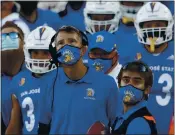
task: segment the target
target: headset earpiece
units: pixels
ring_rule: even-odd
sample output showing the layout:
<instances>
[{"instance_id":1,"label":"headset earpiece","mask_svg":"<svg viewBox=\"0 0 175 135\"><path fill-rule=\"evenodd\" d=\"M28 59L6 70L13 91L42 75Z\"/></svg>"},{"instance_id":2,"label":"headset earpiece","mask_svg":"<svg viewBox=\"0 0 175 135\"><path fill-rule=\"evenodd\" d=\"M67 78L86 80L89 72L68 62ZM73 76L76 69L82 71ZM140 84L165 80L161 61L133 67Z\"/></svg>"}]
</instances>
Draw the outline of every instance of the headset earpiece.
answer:
<instances>
[{"instance_id":1,"label":"headset earpiece","mask_svg":"<svg viewBox=\"0 0 175 135\"><path fill-rule=\"evenodd\" d=\"M88 47L88 39L86 35L87 34L85 34L81 31L80 31L82 38L82 43L83 45L87 45Z\"/></svg>"},{"instance_id":2,"label":"headset earpiece","mask_svg":"<svg viewBox=\"0 0 175 135\"><path fill-rule=\"evenodd\" d=\"M58 64L57 57L57 53L56 55L57 51L56 53L56 47L54 42L56 35L56 33L51 39L51 41L49 45L49 51L51 55L52 59L51 62L55 63L57 65Z\"/></svg>"}]
</instances>

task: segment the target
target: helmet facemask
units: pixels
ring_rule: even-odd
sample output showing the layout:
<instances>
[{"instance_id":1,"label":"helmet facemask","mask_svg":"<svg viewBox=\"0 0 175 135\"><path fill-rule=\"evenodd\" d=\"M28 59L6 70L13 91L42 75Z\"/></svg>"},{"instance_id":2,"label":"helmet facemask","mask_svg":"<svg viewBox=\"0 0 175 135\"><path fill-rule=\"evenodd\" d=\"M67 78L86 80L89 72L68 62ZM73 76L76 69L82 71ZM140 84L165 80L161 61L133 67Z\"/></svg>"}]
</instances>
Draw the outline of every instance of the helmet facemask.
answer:
<instances>
[{"instance_id":1,"label":"helmet facemask","mask_svg":"<svg viewBox=\"0 0 175 135\"><path fill-rule=\"evenodd\" d=\"M100 31L104 31L102 30L109 31L111 33L115 32L118 28L117 26L116 28L116 24L120 23L118 22L120 21L116 21L115 16L115 14L88 14L88 30L90 33L94 33ZM93 19L96 18L96 16L99 16L99 18L97 17L98 19ZM106 16L107 16L109 17L105 19ZM102 18L104 19L99 19L101 18Z\"/></svg>"},{"instance_id":2,"label":"helmet facemask","mask_svg":"<svg viewBox=\"0 0 175 135\"><path fill-rule=\"evenodd\" d=\"M107 2L101 1L99 2L87 2L84 10L84 14L86 29L88 32L92 34L99 31L103 31L104 30L109 32L112 33L116 32L118 29L119 22L121 18L120 3L118 2Z\"/></svg>"},{"instance_id":3,"label":"helmet facemask","mask_svg":"<svg viewBox=\"0 0 175 135\"><path fill-rule=\"evenodd\" d=\"M29 57L26 57L27 56L25 51L25 59L26 66L30 71L34 73L41 74L49 72L55 69L56 69L56 65L51 63L50 60L49 56L50 57L49 55L48 58L49 59L32 59L31 56L30 50L28 50L27 53Z\"/></svg>"},{"instance_id":4,"label":"helmet facemask","mask_svg":"<svg viewBox=\"0 0 175 135\"><path fill-rule=\"evenodd\" d=\"M172 39L173 31L172 26L168 25L168 21L163 21L167 24L166 25L165 27L159 27L147 28L143 28L143 23L140 23L139 28L139 30L137 34L138 34L138 38L139 42L144 44L145 45L150 45L150 48L153 53L155 49L154 46L157 47L171 40Z\"/></svg>"}]
</instances>

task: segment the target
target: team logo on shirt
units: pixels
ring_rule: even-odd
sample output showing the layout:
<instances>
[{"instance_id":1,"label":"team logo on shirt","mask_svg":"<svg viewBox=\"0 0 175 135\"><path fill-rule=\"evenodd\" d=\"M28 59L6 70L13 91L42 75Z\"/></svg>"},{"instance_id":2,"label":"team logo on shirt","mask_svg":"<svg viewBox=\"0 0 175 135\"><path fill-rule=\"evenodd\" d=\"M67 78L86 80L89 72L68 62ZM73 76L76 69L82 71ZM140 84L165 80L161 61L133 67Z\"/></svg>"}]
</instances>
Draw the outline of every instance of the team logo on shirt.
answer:
<instances>
[{"instance_id":1,"label":"team logo on shirt","mask_svg":"<svg viewBox=\"0 0 175 135\"><path fill-rule=\"evenodd\" d=\"M25 78L21 78L20 83L19 81L19 86L23 86L25 83Z\"/></svg>"},{"instance_id":2,"label":"team logo on shirt","mask_svg":"<svg viewBox=\"0 0 175 135\"><path fill-rule=\"evenodd\" d=\"M65 63L72 61L74 58L73 53L69 50L65 50L63 53L64 58L64 62L67 62Z\"/></svg>"},{"instance_id":3,"label":"team logo on shirt","mask_svg":"<svg viewBox=\"0 0 175 135\"><path fill-rule=\"evenodd\" d=\"M104 37L102 35L98 35L96 40L97 44L99 42L103 42L104 41Z\"/></svg>"},{"instance_id":4,"label":"team logo on shirt","mask_svg":"<svg viewBox=\"0 0 175 135\"><path fill-rule=\"evenodd\" d=\"M84 99L88 99L95 100L94 94L95 96L95 92L92 88L88 88L86 92L86 97L84 97Z\"/></svg>"}]
</instances>

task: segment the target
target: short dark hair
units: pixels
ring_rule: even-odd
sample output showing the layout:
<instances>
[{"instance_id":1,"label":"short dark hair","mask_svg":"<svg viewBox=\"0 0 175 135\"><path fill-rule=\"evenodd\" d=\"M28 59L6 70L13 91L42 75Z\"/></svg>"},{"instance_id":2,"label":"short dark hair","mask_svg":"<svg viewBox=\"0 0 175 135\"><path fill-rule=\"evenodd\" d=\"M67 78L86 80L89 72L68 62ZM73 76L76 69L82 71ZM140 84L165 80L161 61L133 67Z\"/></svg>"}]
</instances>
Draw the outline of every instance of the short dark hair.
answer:
<instances>
[{"instance_id":1,"label":"short dark hair","mask_svg":"<svg viewBox=\"0 0 175 135\"><path fill-rule=\"evenodd\" d=\"M143 78L144 78L145 82L145 86L146 88L150 86L152 87L153 83L153 75L151 70L148 66L148 65L141 61L132 61L134 62L129 62L124 65L121 69L118 76L118 84L120 88L121 84L120 86L121 82L121 80L123 73L123 72L128 71L136 72L140 73Z\"/></svg>"},{"instance_id":2,"label":"short dark hair","mask_svg":"<svg viewBox=\"0 0 175 135\"><path fill-rule=\"evenodd\" d=\"M12 21L8 21L1 27L1 31L6 28L13 28L17 29L17 30L19 33L21 40L24 41L24 34L20 27L19 27L14 23Z\"/></svg>"},{"instance_id":3,"label":"short dark hair","mask_svg":"<svg viewBox=\"0 0 175 135\"><path fill-rule=\"evenodd\" d=\"M74 32L78 34L82 40L82 45L84 46L88 46L88 41L87 37L83 32L72 26L64 26L60 28L57 33L55 37L56 39L57 37L57 36L61 31L68 32L69 33Z\"/></svg>"}]
</instances>

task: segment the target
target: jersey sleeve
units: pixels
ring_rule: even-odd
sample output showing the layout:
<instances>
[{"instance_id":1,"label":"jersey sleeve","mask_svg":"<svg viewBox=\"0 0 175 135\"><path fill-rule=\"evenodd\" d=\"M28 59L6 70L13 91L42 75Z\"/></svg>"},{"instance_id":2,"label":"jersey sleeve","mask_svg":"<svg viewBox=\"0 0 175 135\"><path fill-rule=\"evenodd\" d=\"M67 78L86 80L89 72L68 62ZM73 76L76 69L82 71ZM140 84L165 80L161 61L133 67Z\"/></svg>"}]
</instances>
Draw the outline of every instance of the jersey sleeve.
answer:
<instances>
[{"instance_id":1,"label":"jersey sleeve","mask_svg":"<svg viewBox=\"0 0 175 135\"><path fill-rule=\"evenodd\" d=\"M151 134L151 131L148 123L145 119L141 118L137 118L132 121L131 122L128 126L126 134Z\"/></svg>"}]
</instances>

